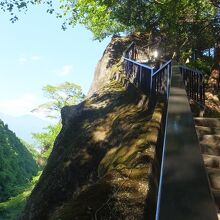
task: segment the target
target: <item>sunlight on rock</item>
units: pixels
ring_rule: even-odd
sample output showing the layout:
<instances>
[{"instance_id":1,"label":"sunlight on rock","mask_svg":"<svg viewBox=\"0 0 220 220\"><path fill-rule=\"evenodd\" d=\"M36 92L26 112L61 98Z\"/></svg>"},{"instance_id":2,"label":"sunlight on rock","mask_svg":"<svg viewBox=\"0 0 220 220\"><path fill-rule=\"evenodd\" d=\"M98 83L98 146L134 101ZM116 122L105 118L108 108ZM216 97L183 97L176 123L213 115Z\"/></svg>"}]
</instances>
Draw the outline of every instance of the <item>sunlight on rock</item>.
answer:
<instances>
[{"instance_id":1,"label":"sunlight on rock","mask_svg":"<svg viewBox=\"0 0 220 220\"><path fill-rule=\"evenodd\" d=\"M151 142L156 143L158 137L157 134L153 133L148 136L148 141Z\"/></svg>"},{"instance_id":2,"label":"sunlight on rock","mask_svg":"<svg viewBox=\"0 0 220 220\"><path fill-rule=\"evenodd\" d=\"M63 164L64 166L64 168L70 167L69 166L71 163L70 159L69 161L68 161Z\"/></svg>"},{"instance_id":3,"label":"sunlight on rock","mask_svg":"<svg viewBox=\"0 0 220 220\"><path fill-rule=\"evenodd\" d=\"M136 185L138 185L138 191L142 193L146 193L147 192L149 188L148 189L148 185L145 184L147 183L141 182L140 182Z\"/></svg>"},{"instance_id":4,"label":"sunlight on rock","mask_svg":"<svg viewBox=\"0 0 220 220\"><path fill-rule=\"evenodd\" d=\"M105 108L108 104L108 101L104 100L103 102L99 102L91 104L90 103L90 107L94 108L95 109Z\"/></svg>"},{"instance_id":5,"label":"sunlight on rock","mask_svg":"<svg viewBox=\"0 0 220 220\"><path fill-rule=\"evenodd\" d=\"M92 137L93 135L93 141L96 142L104 141L107 135L107 131L105 130L103 129L105 128L101 128L97 129L95 132L94 130Z\"/></svg>"}]
</instances>

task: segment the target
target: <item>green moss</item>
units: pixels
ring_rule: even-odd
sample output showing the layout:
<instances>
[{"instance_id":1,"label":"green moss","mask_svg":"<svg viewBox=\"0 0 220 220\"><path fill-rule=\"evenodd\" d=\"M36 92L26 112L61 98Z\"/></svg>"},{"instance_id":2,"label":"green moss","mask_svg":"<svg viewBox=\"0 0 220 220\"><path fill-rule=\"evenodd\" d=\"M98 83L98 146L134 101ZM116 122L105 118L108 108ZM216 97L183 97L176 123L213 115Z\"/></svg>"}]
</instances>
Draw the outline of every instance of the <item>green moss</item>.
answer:
<instances>
[{"instance_id":1,"label":"green moss","mask_svg":"<svg viewBox=\"0 0 220 220\"><path fill-rule=\"evenodd\" d=\"M114 126L112 126L112 131L114 134L114 129L118 130L121 122L122 131L124 130L126 131L121 140L121 144L117 147L112 148L107 152L105 156L102 160L99 165L99 175L101 176L113 169L120 167L135 167L135 164L140 164L141 158L145 158L144 162L148 162L154 159L155 150L151 146L155 146L157 142L159 127L160 129L160 123L162 111L162 106L158 106L154 112L150 121L146 121L141 118L138 121L136 118L138 110L137 106L133 106L128 109L120 110L123 112L117 111L118 115L113 122ZM136 112L135 116L132 112ZM130 115L130 120L128 119ZM147 152L147 157L145 156Z\"/></svg>"},{"instance_id":2,"label":"green moss","mask_svg":"<svg viewBox=\"0 0 220 220\"><path fill-rule=\"evenodd\" d=\"M80 194L56 209L50 217L51 220L56 219L68 220L69 219L108 219L112 218L123 219L128 219L132 216L137 219L142 218L148 196L150 197L148 206L152 208L151 212L149 212L149 216L153 216L153 206L155 205L155 199L156 195L152 188L151 181L153 173L153 169L155 158L155 149L157 141L163 105L162 103L158 103L148 120L146 120L146 113L149 117L149 112L140 110L134 102L130 105L127 96L124 104L114 108L106 114L104 118L100 121L102 129L109 127L106 138L109 142L104 145L107 147L114 143L120 143L106 149L105 155L99 163L98 168L98 175L100 179L97 183L85 186L86 189L82 190ZM97 125L94 125L89 128L97 130ZM155 189L157 182L152 181Z\"/></svg>"},{"instance_id":3,"label":"green moss","mask_svg":"<svg viewBox=\"0 0 220 220\"><path fill-rule=\"evenodd\" d=\"M95 219L130 219L141 219L143 216L143 210L145 205L146 193L150 191L150 187L145 181L145 176L150 178L149 174L153 171L150 171L150 167L145 166L141 168L135 168L131 169L125 168L121 169L117 169L112 172L108 173L104 178L97 183L88 188L84 191L75 199L67 203L64 203L61 207L57 208L53 215L48 219L52 220L59 219L65 220L74 219L86 220Z\"/></svg>"},{"instance_id":4,"label":"green moss","mask_svg":"<svg viewBox=\"0 0 220 220\"><path fill-rule=\"evenodd\" d=\"M96 184L97 185L92 186L87 190L86 190L78 196L77 200L69 201L71 202L66 203L59 208L57 208L53 215L49 217L49 220L55 220L59 219L66 220L75 219L79 218L80 220L84 220L88 219L89 220L93 219L95 214L99 207L103 207L101 206L108 200L108 196L112 190L112 188L110 184L104 181L101 182Z\"/></svg>"}]
</instances>

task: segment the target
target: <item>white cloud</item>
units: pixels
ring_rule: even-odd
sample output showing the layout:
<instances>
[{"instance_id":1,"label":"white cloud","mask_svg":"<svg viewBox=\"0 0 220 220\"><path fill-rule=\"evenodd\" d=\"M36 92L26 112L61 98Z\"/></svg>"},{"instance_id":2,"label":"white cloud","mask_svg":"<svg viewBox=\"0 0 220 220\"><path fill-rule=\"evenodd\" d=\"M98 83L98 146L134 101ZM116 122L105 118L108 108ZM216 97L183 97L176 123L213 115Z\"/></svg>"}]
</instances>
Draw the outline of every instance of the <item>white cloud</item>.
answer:
<instances>
[{"instance_id":1,"label":"white cloud","mask_svg":"<svg viewBox=\"0 0 220 220\"><path fill-rule=\"evenodd\" d=\"M23 57L21 57L18 59L20 63L24 63L27 62L27 58Z\"/></svg>"},{"instance_id":2,"label":"white cloud","mask_svg":"<svg viewBox=\"0 0 220 220\"><path fill-rule=\"evenodd\" d=\"M42 58L39 56L35 55L31 57L31 60L34 61L38 61Z\"/></svg>"},{"instance_id":3,"label":"white cloud","mask_svg":"<svg viewBox=\"0 0 220 220\"><path fill-rule=\"evenodd\" d=\"M41 103L42 105L42 101L38 101L40 100L33 94L29 93L30 94L25 94L15 99L8 100L2 101L0 103L0 112L6 115L8 115L16 117L24 115L33 115L41 119L49 122L53 124L57 123L57 119L52 119L47 117L47 112L41 111L37 111L31 112L32 110L37 108Z\"/></svg>"},{"instance_id":4,"label":"white cloud","mask_svg":"<svg viewBox=\"0 0 220 220\"><path fill-rule=\"evenodd\" d=\"M42 58L41 57L37 55L32 55L34 56L22 56L17 60L21 63L24 63L30 61L38 61Z\"/></svg>"},{"instance_id":5,"label":"white cloud","mask_svg":"<svg viewBox=\"0 0 220 220\"><path fill-rule=\"evenodd\" d=\"M58 72L57 73L58 76L67 76L73 73L73 66L71 65L64 65L60 71Z\"/></svg>"},{"instance_id":6,"label":"white cloud","mask_svg":"<svg viewBox=\"0 0 220 220\"><path fill-rule=\"evenodd\" d=\"M30 111L38 106L38 104L37 97L33 94L29 93L31 94L25 94L15 99L7 100L0 102L0 112L14 116L17 116L26 114L30 114Z\"/></svg>"}]
</instances>

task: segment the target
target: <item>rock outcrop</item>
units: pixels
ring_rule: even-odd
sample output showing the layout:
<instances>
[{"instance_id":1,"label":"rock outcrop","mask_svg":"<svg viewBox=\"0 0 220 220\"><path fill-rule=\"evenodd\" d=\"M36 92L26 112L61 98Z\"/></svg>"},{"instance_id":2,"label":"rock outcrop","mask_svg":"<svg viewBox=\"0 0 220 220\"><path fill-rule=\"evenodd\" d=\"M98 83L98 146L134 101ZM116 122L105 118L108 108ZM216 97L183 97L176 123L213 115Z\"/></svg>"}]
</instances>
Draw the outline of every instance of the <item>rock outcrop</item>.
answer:
<instances>
[{"instance_id":1,"label":"rock outcrop","mask_svg":"<svg viewBox=\"0 0 220 220\"><path fill-rule=\"evenodd\" d=\"M88 219L154 219L155 212L158 170L157 151L156 151L162 115L164 104L162 100L155 100L152 105L145 95L126 80L121 63L121 55L127 45L131 42L131 38L124 38L114 37L104 54L103 58L96 70L95 81L90 91L90 97L80 104L76 106L65 107L62 111L62 129L56 140L54 147L44 171L39 181L28 200L26 207L20 219L27 220L42 220L46 219L55 220L60 219L64 220L77 219L81 220Z\"/></svg>"},{"instance_id":2,"label":"rock outcrop","mask_svg":"<svg viewBox=\"0 0 220 220\"><path fill-rule=\"evenodd\" d=\"M129 44L133 41L136 43L136 48L138 51L138 59L143 59L150 58L151 54L160 47L160 40L156 38L152 41L150 36L149 35L149 34L138 33L134 33L134 34L127 37L121 37L116 35L114 36L104 52L102 57L97 64L96 69L94 74L94 78L88 94L89 97L96 92L105 85L109 83L112 78L112 73L114 74L113 70L115 66L119 64L121 60L123 53Z\"/></svg>"}]
</instances>

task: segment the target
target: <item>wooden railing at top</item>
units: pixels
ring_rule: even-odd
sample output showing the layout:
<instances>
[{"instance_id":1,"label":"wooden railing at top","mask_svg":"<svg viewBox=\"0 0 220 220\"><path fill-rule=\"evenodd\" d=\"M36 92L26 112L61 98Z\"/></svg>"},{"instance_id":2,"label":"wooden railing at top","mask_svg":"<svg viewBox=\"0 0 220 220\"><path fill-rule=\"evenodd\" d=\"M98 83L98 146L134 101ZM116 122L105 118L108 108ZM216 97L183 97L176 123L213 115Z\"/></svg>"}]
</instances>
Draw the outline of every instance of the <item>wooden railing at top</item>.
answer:
<instances>
[{"instance_id":1,"label":"wooden railing at top","mask_svg":"<svg viewBox=\"0 0 220 220\"><path fill-rule=\"evenodd\" d=\"M205 86L204 77L202 72L198 70L194 70L189 68L185 66L180 66L180 71L182 75L185 86L187 93L188 97L192 98L191 99L202 107L204 108L205 104Z\"/></svg>"},{"instance_id":2,"label":"wooden railing at top","mask_svg":"<svg viewBox=\"0 0 220 220\"><path fill-rule=\"evenodd\" d=\"M136 60L137 56L137 51L136 46L134 42L132 42L124 52L123 54L124 60L124 69L126 74L128 78L133 84L147 95L152 97L153 96L160 94L164 94L168 98L169 94L169 90L172 70L171 69L171 60L164 62L161 63L157 62L159 68L149 66Z\"/></svg>"}]
</instances>

